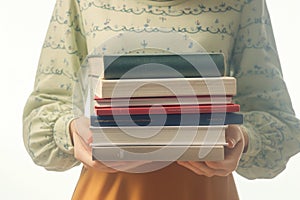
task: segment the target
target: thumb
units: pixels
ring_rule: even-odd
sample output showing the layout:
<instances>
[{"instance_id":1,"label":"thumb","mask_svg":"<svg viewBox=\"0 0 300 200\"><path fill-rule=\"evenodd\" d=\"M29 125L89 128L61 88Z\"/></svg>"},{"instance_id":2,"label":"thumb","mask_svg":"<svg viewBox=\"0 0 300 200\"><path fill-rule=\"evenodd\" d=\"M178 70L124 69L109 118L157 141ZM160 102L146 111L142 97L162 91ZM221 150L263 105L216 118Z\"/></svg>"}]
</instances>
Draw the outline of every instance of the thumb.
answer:
<instances>
[{"instance_id":1,"label":"thumb","mask_svg":"<svg viewBox=\"0 0 300 200\"><path fill-rule=\"evenodd\" d=\"M227 146L228 148L233 149L241 139L241 131L239 126L235 125L229 125L226 130L226 141L228 145Z\"/></svg>"},{"instance_id":2,"label":"thumb","mask_svg":"<svg viewBox=\"0 0 300 200\"><path fill-rule=\"evenodd\" d=\"M80 117L76 119L75 118L74 123L76 131L77 134L83 139L86 144L90 144L92 141L92 134L90 130L90 122L88 118L84 117Z\"/></svg>"},{"instance_id":3,"label":"thumb","mask_svg":"<svg viewBox=\"0 0 300 200\"><path fill-rule=\"evenodd\" d=\"M232 149L236 146L237 142L234 138L227 138L226 141L228 145L226 146L231 149Z\"/></svg>"}]
</instances>

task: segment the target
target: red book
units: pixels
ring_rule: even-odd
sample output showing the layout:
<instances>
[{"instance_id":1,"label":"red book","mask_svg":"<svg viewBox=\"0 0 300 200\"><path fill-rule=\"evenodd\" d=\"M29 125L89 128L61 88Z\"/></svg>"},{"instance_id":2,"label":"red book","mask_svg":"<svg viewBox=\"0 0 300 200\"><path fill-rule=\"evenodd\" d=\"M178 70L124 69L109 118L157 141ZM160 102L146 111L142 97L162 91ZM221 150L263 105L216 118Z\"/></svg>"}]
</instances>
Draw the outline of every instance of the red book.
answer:
<instances>
[{"instance_id":1,"label":"red book","mask_svg":"<svg viewBox=\"0 0 300 200\"><path fill-rule=\"evenodd\" d=\"M231 104L232 102L232 96L178 96L156 97L146 97L124 98L100 98L96 96L94 98L95 102L95 106L100 107L118 107L139 106L160 105L187 105L218 104Z\"/></svg>"},{"instance_id":2,"label":"red book","mask_svg":"<svg viewBox=\"0 0 300 200\"><path fill-rule=\"evenodd\" d=\"M235 112L239 112L240 110L240 105L238 104L217 104L215 105L209 104L207 105L183 105L153 106L149 106L121 107L99 107L95 106L95 109L96 115L127 115L132 114L130 115L149 114L179 114L200 113L214 113Z\"/></svg>"}]
</instances>

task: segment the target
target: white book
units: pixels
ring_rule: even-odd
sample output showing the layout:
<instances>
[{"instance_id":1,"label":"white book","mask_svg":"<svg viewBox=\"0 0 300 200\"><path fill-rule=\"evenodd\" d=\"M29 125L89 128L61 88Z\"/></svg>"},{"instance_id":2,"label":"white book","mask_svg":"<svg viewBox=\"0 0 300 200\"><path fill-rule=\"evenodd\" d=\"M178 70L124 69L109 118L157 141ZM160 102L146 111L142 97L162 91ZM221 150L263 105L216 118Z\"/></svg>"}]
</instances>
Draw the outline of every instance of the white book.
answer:
<instances>
[{"instance_id":1,"label":"white book","mask_svg":"<svg viewBox=\"0 0 300 200\"><path fill-rule=\"evenodd\" d=\"M224 160L224 146L112 146L100 147L92 147L92 152L93 160L108 161L132 161L136 160L159 161L173 161L177 160L186 161L217 161Z\"/></svg>"}]
</instances>

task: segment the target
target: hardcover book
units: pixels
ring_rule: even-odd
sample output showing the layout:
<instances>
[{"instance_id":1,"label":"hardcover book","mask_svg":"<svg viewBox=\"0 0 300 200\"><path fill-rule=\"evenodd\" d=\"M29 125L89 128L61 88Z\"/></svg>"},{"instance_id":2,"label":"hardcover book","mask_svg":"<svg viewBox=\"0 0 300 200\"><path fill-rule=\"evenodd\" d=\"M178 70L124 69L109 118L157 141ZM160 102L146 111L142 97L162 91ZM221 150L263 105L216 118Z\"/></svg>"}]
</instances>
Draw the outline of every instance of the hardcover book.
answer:
<instances>
[{"instance_id":1,"label":"hardcover book","mask_svg":"<svg viewBox=\"0 0 300 200\"><path fill-rule=\"evenodd\" d=\"M208 96L177 96L147 97L125 98L100 98L96 96L94 98L96 107L114 107L135 106L139 106L160 105L192 105L213 104L228 104L232 103L232 96L212 96L206 95Z\"/></svg>"},{"instance_id":2,"label":"hardcover book","mask_svg":"<svg viewBox=\"0 0 300 200\"><path fill-rule=\"evenodd\" d=\"M98 126L102 127L109 126L201 126L215 125L238 124L243 124L243 115L240 113L197 113L195 114L170 114L132 115L106 115L96 116L90 115L91 122L91 126Z\"/></svg>"},{"instance_id":3,"label":"hardcover book","mask_svg":"<svg viewBox=\"0 0 300 200\"><path fill-rule=\"evenodd\" d=\"M92 146L92 152L93 160L110 161L132 161L136 160L159 161L173 161L177 160L186 161L217 161L224 160L224 146L196 146L198 145L190 146L162 146L158 145L154 146L128 146Z\"/></svg>"},{"instance_id":4,"label":"hardcover book","mask_svg":"<svg viewBox=\"0 0 300 200\"><path fill-rule=\"evenodd\" d=\"M240 110L240 105L238 104L218 104L214 105L164 105L160 106L152 105L154 106L132 107L101 107L95 106L95 111L96 115L132 115L153 114L174 114L205 113L214 113L235 112L239 112Z\"/></svg>"},{"instance_id":5,"label":"hardcover book","mask_svg":"<svg viewBox=\"0 0 300 200\"><path fill-rule=\"evenodd\" d=\"M236 79L233 77L220 77L218 78L167 78L159 79L161 78L147 79L131 79L113 80L99 79L95 87L95 95L100 98L109 98L144 97L152 97L175 96L194 96L209 95L213 96L215 95L232 96L236 94Z\"/></svg>"},{"instance_id":6,"label":"hardcover book","mask_svg":"<svg viewBox=\"0 0 300 200\"><path fill-rule=\"evenodd\" d=\"M227 145L225 138L225 131L228 125L222 125L218 126L167 126L161 127L157 126L137 127L138 126L130 127L89 127L93 135L93 146L100 146L123 145L181 145L199 145L206 146L223 145Z\"/></svg>"},{"instance_id":7,"label":"hardcover book","mask_svg":"<svg viewBox=\"0 0 300 200\"><path fill-rule=\"evenodd\" d=\"M225 75L226 67L225 57L223 53L191 53L187 54L127 54L117 55L91 56L87 59L91 67L99 68L101 78L108 79L128 79L140 77L141 79L146 78L177 78L184 77L188 78L195 77L219 77Z\"/></svg>"}]
</instances>

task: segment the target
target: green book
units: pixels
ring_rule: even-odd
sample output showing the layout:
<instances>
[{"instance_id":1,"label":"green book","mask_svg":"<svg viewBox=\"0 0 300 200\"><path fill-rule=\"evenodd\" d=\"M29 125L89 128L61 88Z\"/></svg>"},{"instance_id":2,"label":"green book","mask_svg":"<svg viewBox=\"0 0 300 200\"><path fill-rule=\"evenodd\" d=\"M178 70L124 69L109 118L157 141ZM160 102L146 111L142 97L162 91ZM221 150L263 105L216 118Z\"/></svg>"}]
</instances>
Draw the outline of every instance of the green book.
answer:
<instances>
[{"instance_id":1,"label":"green book","mask_svg":"<svg viewBox=\"0 0 300 200\"><path fill-rule=\"evenodd\" d=\"M188 54L129 54L115 55L93 56L89 57L89 65L95 67L100 67L101 78L108 79L126 79L169 78L175 78L214 77L218 77L226 75L226 65L224 53L190 53Z\"/></svg>"}]
</instances>

